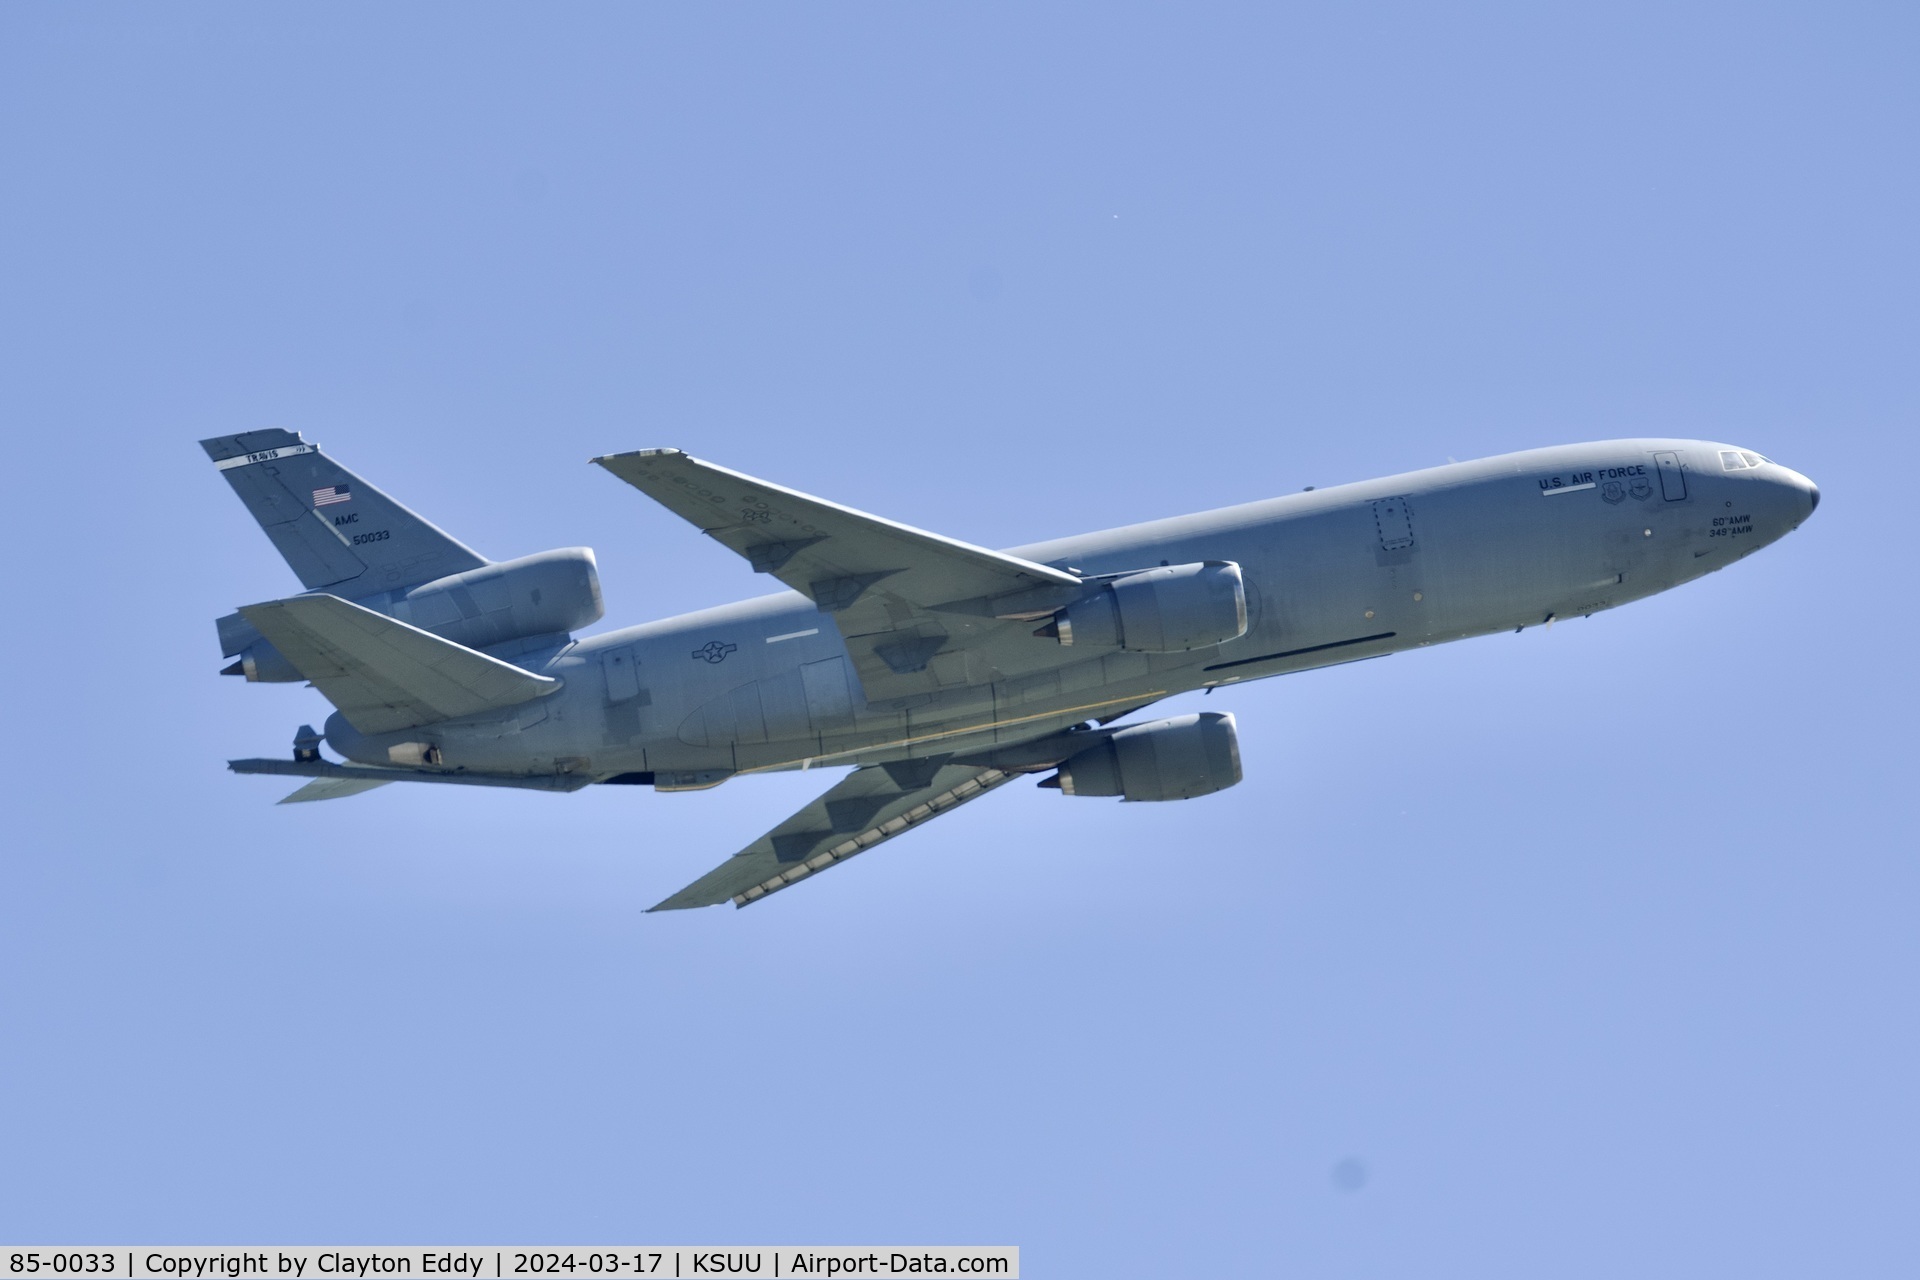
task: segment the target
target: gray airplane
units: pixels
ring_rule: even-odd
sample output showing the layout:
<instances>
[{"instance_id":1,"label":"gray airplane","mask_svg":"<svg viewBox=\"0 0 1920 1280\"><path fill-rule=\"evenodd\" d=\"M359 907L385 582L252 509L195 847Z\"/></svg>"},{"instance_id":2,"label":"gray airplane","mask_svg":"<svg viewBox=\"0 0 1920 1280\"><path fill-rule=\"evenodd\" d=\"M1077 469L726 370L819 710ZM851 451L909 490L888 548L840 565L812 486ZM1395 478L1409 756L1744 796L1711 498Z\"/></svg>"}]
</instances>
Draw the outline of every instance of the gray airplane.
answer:
<instances>
[{"instance_id":1,"label":"gray airplane","mask_svg":"<svg viewBox=\"0 0 1920 1280\"><path fill-rule=\"evenodd\" d=\"M642 785L667 792L710 788L746 772L854 766L819 798L653 910L754 902L1026 774L1065 794L1163 802L1215 793L1242 779L1234 717L1212 711L1121 725L1121 719L1170 696L1594 613L1663 591L1723 567L1795 529L1819 504L1812 481L1748 449L1689 439L1630 439L1530 450L996 552L871 515L661 448L609 455L593 461L787 586L786 592L579 639L604 613L593 551L577 547L491 562L283 429L203 440L203 447L306 587L304 594L247 606L217 622L227 673L260 682L309 681L337 708L321 733L302 725L290 759L231 760L233 771L311 779L283 802L338 798L402 780L570 792L594 784Z\"/></svg>"}]
</instances>

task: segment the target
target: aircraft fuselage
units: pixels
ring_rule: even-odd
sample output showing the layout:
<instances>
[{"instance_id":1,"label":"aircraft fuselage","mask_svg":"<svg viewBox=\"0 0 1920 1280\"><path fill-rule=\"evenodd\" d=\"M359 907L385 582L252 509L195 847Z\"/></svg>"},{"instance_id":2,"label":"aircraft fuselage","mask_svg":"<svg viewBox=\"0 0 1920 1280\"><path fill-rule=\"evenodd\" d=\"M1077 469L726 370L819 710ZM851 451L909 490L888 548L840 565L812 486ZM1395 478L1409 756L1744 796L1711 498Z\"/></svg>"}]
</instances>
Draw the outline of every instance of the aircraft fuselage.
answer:
<instances>
[{"instance_id":1,"label":"aircraft fuselage","mask_svg":"<svg viewBox=\"0 0 1920 1280\"><path fill-rule=\"evenodd\" d=\"M1806 477L1734 446L1693 440L1635 439L1546 448L1450 465L1011 549L1021 559L1089 575L1205 561L1237 562L1244 576L1249 628L1232 642L1178 654L1062 647L1056 639L1033 636L1033 672L869 704L832 616L792 591L617 630L510 660L565 683L558 693L507 711L384 735L362 735L336 713L326 724L327 742L351 761L379 765L408 760L430 745L442 767L488 773L565 773L645 779L665 788L706 786L739 772L873 763L984 750L1127 712L1169 696L1596 613L1671 588L1723 567L1797 528L1819 501Z\"/></svg>"}]
</instances>

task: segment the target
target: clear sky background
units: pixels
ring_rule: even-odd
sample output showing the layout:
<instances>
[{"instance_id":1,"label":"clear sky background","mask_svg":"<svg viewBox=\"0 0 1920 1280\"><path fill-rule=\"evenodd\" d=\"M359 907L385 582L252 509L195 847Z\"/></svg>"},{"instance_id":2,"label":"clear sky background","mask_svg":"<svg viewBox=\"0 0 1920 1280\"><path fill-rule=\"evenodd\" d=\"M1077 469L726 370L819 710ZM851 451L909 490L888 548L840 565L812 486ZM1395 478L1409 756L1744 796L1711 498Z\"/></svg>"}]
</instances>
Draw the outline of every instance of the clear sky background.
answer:
<instances>
[{"instance_id":1,"label":"clear sky background","mask_svg":"<svg viewBox=\"0 0 1920 1280\"><path fill-rule=\"evenodd\" d=\"M0 408L10 465L0 926L0 1239L19 1241L1017 1243L1034 1278L1224 1273L1349 1277L1894 1275L1920 1266L1920 1127L1911 472L1920 399L1920 20L1911 4L1592 5L0 7ZM227 757L276 754L328 709L313 691L220 679L214 616L298 588L194 441L267 425L296 429L489 556L594 545L614 627L762 592L766 580L585 460L661 444L968 540L1002 546L1542 444L1649 433L1727 438L1808 473L1825 500L1805 529L1719 575L1617 613L1168 703L1238 714L1247 783L1193 803L1125 806L1018 786L748 912L639 913L797 808L821 778L753 778L694 796L608 788L569 797L401 787L323 805L275 808L286 783L228 775Z\"/></svg>"}]
</instances>

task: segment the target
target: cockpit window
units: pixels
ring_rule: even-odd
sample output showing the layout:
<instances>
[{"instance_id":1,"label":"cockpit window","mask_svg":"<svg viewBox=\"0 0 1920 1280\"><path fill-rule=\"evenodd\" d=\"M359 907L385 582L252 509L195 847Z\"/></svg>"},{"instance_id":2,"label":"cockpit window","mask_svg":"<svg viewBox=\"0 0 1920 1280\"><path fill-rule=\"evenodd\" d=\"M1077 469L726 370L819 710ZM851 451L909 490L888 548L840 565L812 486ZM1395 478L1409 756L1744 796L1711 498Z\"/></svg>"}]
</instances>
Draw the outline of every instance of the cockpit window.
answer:
<instances>
[{"instance_id":1,"label":"cockpit window","mask_svg":"<svg viewBox=\"0 0 1920 1280\"><path fill-rule=\"evenodd\" d=\"M1759 467L1770 460L1761 455L1749 451L1723 450L1719 454L1723 470L1730 471Z\"/></svg>"},{"instance_id":2,"label":"cockpit window","mask_svg":"<svg viewBox=\"0 0 1920 1280\"><path fill-rule=\"evenodd\" d=\"M1769 460L1762 456L1751 452L1742 451L1742 456L1746 461L1749 467L1757 467Z\"/></svg>"}]
</instances>

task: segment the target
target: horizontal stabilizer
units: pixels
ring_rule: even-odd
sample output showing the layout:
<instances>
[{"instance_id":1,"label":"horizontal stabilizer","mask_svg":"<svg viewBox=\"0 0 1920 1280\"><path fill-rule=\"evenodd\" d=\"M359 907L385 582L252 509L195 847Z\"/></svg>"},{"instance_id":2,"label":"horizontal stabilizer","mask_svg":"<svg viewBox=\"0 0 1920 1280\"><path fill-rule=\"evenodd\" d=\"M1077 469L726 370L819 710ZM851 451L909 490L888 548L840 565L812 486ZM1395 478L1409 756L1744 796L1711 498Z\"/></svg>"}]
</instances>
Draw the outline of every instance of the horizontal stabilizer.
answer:
<instances>
[{"instance_id":1,"label":"horizontal stabilizer","mask_svg":"<svg viewBox=\"0 0 1920 1280\"><path fill-rule=\"evenodd\" d=\"M560 689L560 681L533 673L328 594L318 594L241 607L240 613L262 633L298 672L317 687L359 732L366 734L387 733L508 708Z\"/></svg>"},{"instance_id":2,"label":"horizontal stabilizer","mask_svg":"<svg viewBox=\"0 0 1920 1280\"><path fill-rule=\"evenodd\" d=\"M282 758L253 758L228 761L228 768L238 774L298 777L341 782L355 787L355 791L339 791L331 794L343 795L392 782L432 782L560 792L572 792L590 785L594 779L586 774L543 774L521 775L475 773L462 770L425 767L343 765L324 760L301 761ZM318 794L304 795L305 787L281 803L302 799L332 798Z\"/></svg>"},{"instance_id":3,"label":"horizontal stabilizer","mask_svg":"<svg viewBox=\"0 0 1920 1280\"><path fill-rule=\"evenodd\" d=\"M820 797L702 878L650 909L656 911L717 905L729 899L741 907L877 845L1021 775L993 768L945 763L944 757L857 768Z\"/></svg>"}]
</instances>

